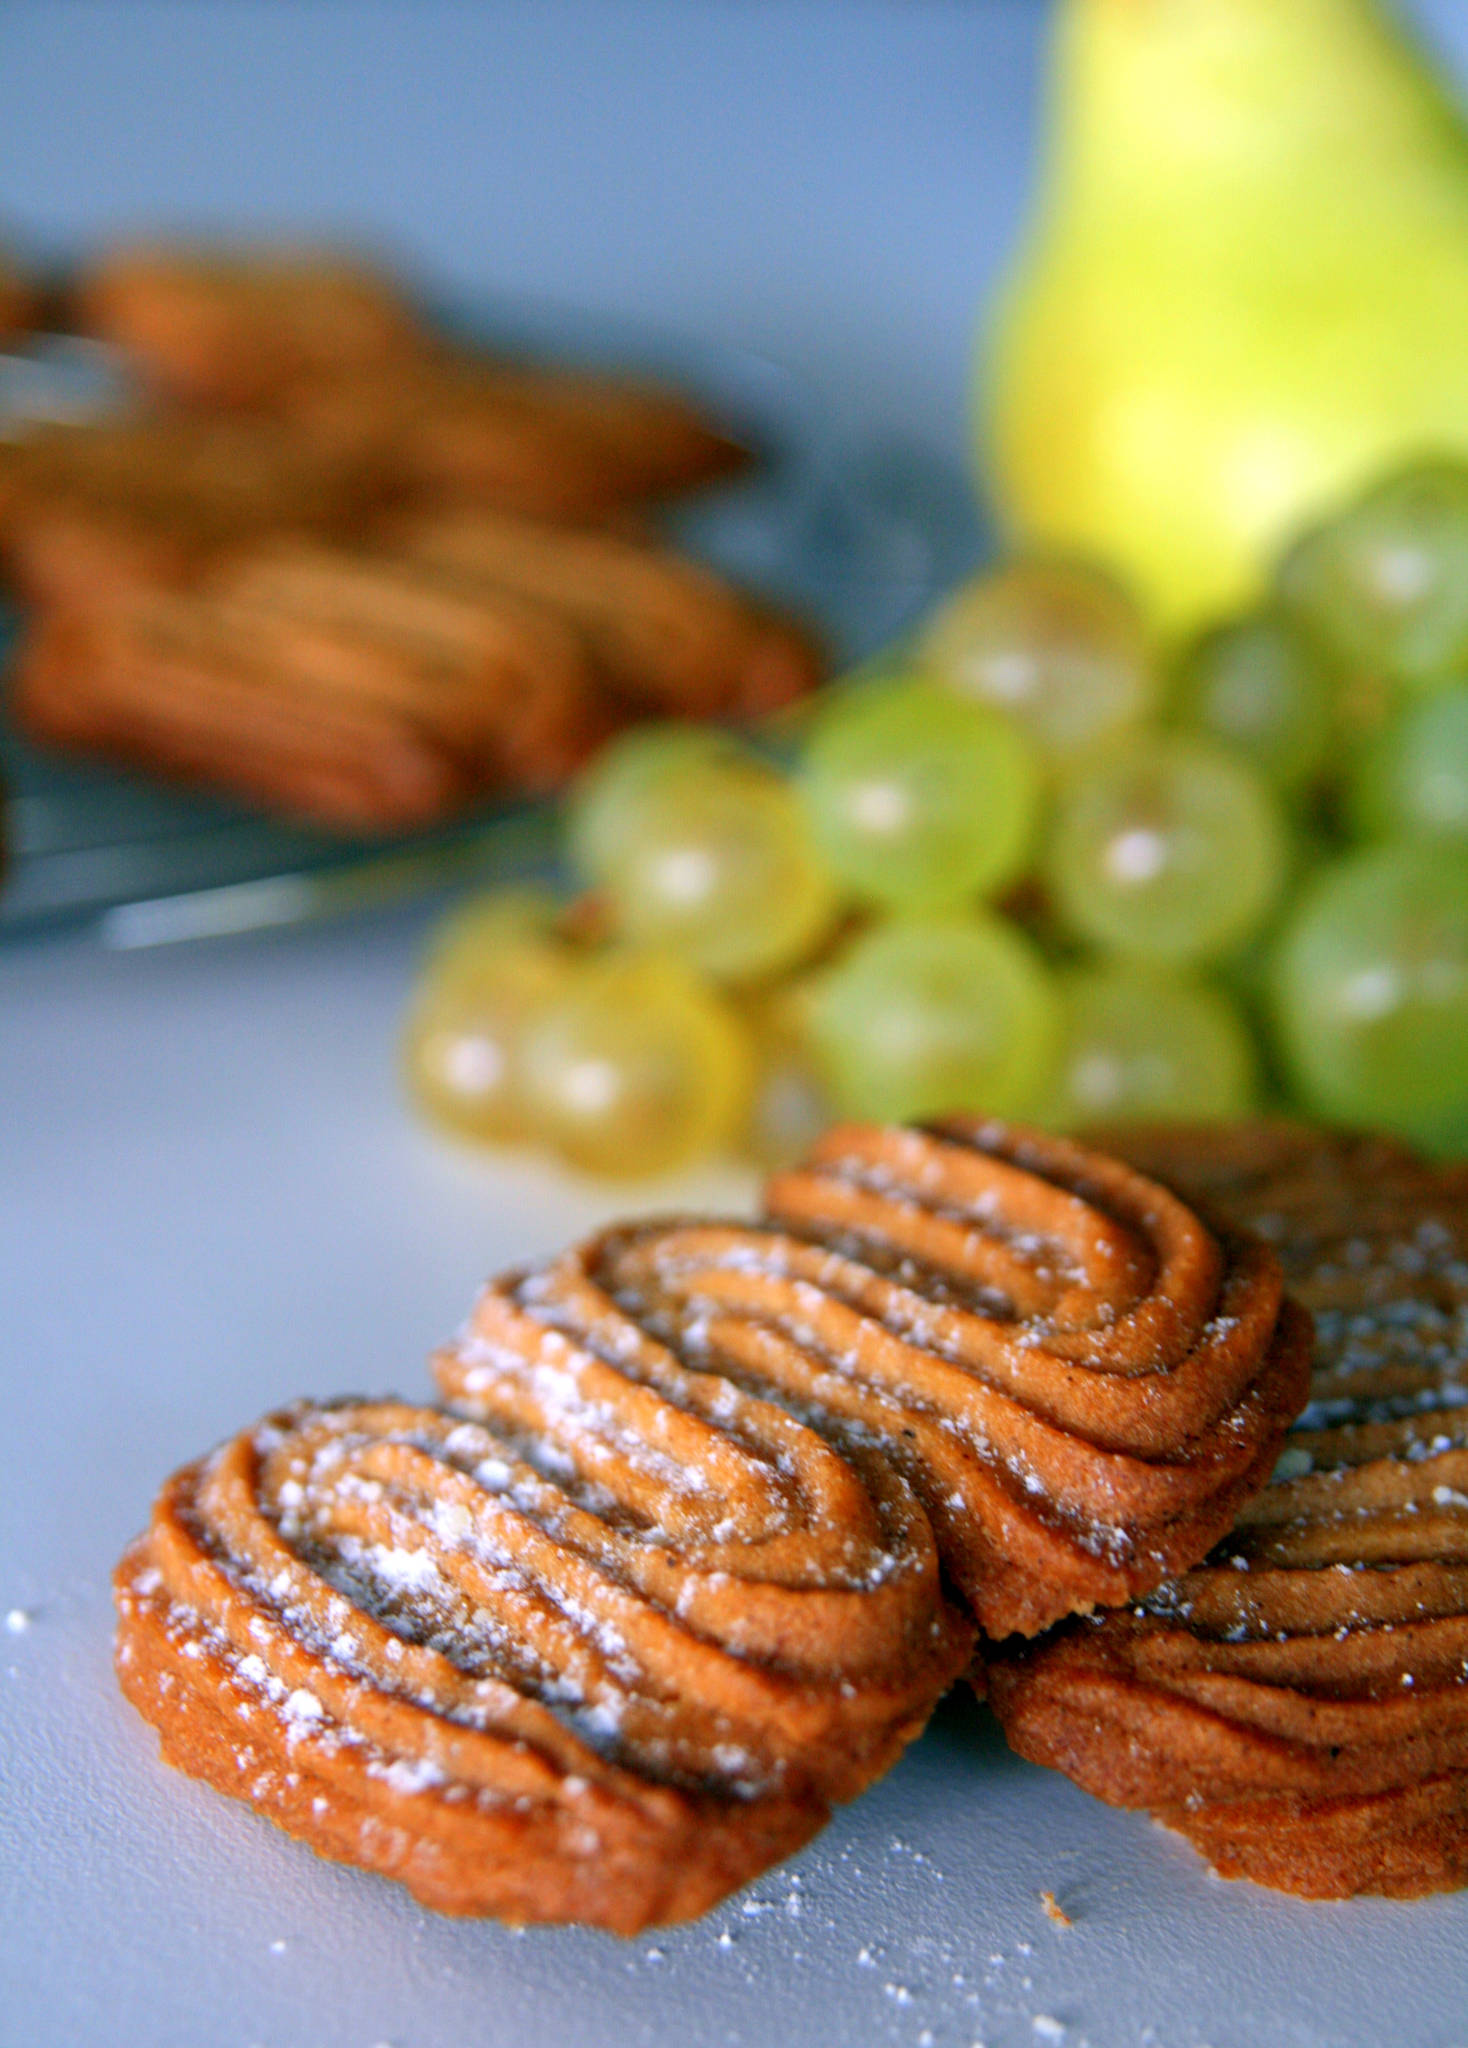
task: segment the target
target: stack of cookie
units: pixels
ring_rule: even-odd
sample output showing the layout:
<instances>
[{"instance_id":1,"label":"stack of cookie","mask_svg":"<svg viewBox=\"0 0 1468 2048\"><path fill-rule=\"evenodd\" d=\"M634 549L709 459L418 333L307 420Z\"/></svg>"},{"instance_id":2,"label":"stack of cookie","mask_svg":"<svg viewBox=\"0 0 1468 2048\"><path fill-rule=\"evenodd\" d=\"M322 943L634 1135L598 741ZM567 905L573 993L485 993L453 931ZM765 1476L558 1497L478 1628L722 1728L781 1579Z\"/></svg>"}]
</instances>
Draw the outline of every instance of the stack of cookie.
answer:
<instances>
[{"instance_id":1,"label":"stack of cookie","mask_svg":"<svg viewBox=\"0 0 1468 2048\"><path fill-rule=\"evenodd\" d=\"M350 1401L278 1413L171 1481L118 1573L118 1675L175 1763L253 1805L324 1853L396 1876L435 1907L523 1920L583 1919L624 1931L696 1913L794 1847L896 1758L959 1672L988 1667L1000 1640L1117 1603L1163 1602L1275 1470L1284 1432L1307 1395L1310 1319L1285 1296L1278 1255L1114 1158L1000 1123L956 1120L923 1130L839 1129L773 1185L759 1222L636 1221L486 1289L460 1337L434 1360L441 1407Z\"/></svg>"},{"instance_id":2,"label":"stack of cookie","mask_svg":"<svg viewBox=\"0 0 1468 2048\"><path fill-rule=\"evenodd\" d=\"M73 281L66 306L74 325L124 351L149 401L132 416L104 424L44 427L0 446L0 570L32 614L10 688L14 716L34 737L199 779L339 829L374 832L428 823L484 796L526 793L557 783L618 725L647 712L737 716L783 704L819 679L809 638L652 538L647 513L659 500L734 472L746 457L687 399L631 380L498 363L466 354L426 327L394 284L361 266L315 254L234 255L148 249L116 252ZM0 271L0 333L24 303Z\"/></svg>"},{"instance_id":3,"label":"stack of cookie","mask_svg":"<svg viewBox=\"0 0 1468 2048\"><path fill-rule=\"evenodd\" d=\"M1234 1530L1200 1567L1169 1580L1135 1605L1071 1623L1032 1644L1008 1643L991 1659L990 1695L1012 1745L1117 1805L1144 1807L1189 1838L1220 1872L1312 1897L1422 1894L1468 1882L1468 1170L1431 1168L1394 1144L1258 1125L1230 1132L1189 1128L1117 1135L1128 1156L1236 1227L1249 1227L1277 1248L1290 1287L1315 1316L1311 1394L1264 1491L1244 1506Z\"/></svg>"}]
</instances>

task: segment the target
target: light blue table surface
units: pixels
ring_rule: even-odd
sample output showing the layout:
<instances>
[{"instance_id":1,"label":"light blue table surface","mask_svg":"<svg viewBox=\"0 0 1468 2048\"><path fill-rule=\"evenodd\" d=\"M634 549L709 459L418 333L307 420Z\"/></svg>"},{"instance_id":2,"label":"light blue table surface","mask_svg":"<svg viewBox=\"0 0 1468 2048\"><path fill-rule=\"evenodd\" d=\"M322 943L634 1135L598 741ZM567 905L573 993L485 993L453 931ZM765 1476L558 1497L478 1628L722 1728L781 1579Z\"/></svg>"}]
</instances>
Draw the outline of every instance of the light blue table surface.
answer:
<instances>
[{"instance_id":1,"label":"light blue table surface","mask_svg":"<svg viewBox=\"0 0 1468 2048\"><path fill-rule=\"evenodd\" d=\"M694 1928L639 1941L438 1922L387 1884L320 1864L245 1812L167 1774L110 1684L106 1573L164 1471L283 1396L355 1386L425 1392L424 1352L460 1317L482 1272L586 1229L626 1200L531 1164L471 1160L423 1133L401 1107L390 1048L425 914L411 909L314 930L117 955L77 938L0 953L0 1607L24 1620L0 1635L0 2048L579 2048L906 2044L908 2048L1375 2048L1463 2048L1468 2041L1468 1898L1318 1908L1213 1881L1174 1839L1008 1757L975 1709L957 1702L908 1760L803 1856ZM766 354L795 370L839 420L958 454L975 314L1018 227L1032 142L1043 8L1018 0L523 0L518 4L79 4L0 0L0 221L42 254L157 225L365 235L450 294L546 300ZM715 1174L646 1195L658 1204L748 1200L737 1178ZM1432 0L1421 17L1468 65L1468 5ZM1062 1931L1039 1911L1041 1889L1060 1894L1076 1923Z\"/></svg>"}]
</instances>

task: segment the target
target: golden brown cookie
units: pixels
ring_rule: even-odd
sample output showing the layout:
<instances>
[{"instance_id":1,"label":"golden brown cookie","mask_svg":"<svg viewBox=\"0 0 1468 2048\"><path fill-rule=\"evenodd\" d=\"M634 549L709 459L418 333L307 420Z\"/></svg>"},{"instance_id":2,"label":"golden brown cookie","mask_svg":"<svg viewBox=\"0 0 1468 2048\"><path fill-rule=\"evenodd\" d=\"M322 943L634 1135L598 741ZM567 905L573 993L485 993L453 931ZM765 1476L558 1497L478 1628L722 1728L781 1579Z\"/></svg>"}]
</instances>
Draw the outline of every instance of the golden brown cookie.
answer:
<instances>
[{"instance_id":1,"label":"golden brown cookie","mask_svg":"<svg viewBox=\"0 0 1468 2048\"><path fill-rule=\"evenodd\" d=\"M368 458L390 476L398 496L428 508L470 503L548 521L599 522L619 509L719 480L747 465L748 458L696 404L670 388L588 371L508 364L446 351L405 371L316 381L293 394L289 414L303 436L327 450Z\"/></svg>"},{"instance_id":2,"label":"golden brown cookie","mask_svg":"<svg viewBox=\"0 0 1468 2048\"><path fill-rule=\"evenodd\" d=\"M511 1370L523 1379L521 1406L487 1397L488 1425L394 1402L303 1405L276 1415L171 1479L117 1573L119 1681L160 1735L167 1760L250 1804L324 1854L393 1875L435 1909L525 1921L584 1920L624 1932L697 1914L817 1831L832 1799L857 1790L915 1734L966 1652L965 1631L943 1607L930 1531L903 1488L879 1465L865 1478L781 1412L677 1368L615 1317L594 1338L626 1353L626 1372L596 1366L549 1323L515 1305L528 1280L486 1298L461 1352L467 1376Z\"/></svg>"},{"instance_id":3,"label":"golden brown cookie","mask_svg":"<svg viewBox=\"0 0 1468 2048\"><path fill-rule=\"evenodd\" d=\"M222 553L266 536L293 532L348 535L361 529L382 498L383 480L355 457L327 456L272 420L179 410L148 412L110 423L47 426L11 443L0 441L0 554L8 579L25 601L97 611L140 589L187 585L207 575Z\"/></svg>"},{"instance_id":4,"label":"golden brown cookie","mask_svg":"<svg viewBox=\"0 0 1468 2048\"><path fill-rule=\"evenodd\" d=\"M543 1454L550 1469L569 1457L588 1484L611 1490L649 1551L620 1567L694 1629L756 1663L772 1659L785 1673L777 1709L741 1737L744 1750L774 1782L815 1784L826 1797L850 1798L892 1762L966 1661L972 1633L942 1598L932 1531L910 1488L882 1458L858 1446L841 1453L782 1408L685 1359L612 1299L598 1278L601 1240L485 1288L464 1331L433 1360L440 1393L457 1411L485 1423L508 1441L556 1447ZM685 1583L696 1556L699 1584Z\"/></svg>"},{"instance_id":5,"label":"golden brown cookie","mask_svg":"<svg viewBox=\"0 0 1468 2048\"><path fill-rule=\"evenodd\" d=\"M1316 1337L1311 1401L1288 1438L1269 1487L1242 1509L1236 1526L1201 1567L1160 1587L1134 1609L1067 1625L1039 1643L1007 1651L990 1668L991 1698L1013 1746L1114 1804L1145 1807L1189 1838L1220 1872L1312 1897L1423 1893L1468 1881L1468 1169L1434 1169L1390 1141L1254 1125L1227 1132L1183 1128L1115 1134L1113 1142L1188 1198L1266 1237L1277 1248L1291 1289L1315 1314Z\"/></svg>"},{"instance_id":6,"label":"golden brown cookie","mask_svg":"<svg viewBox=\"0 0 1468 2048\"><path fill-rule=\"evenodd\" d=\"M1205 1552L1272 1467L1285 1426L1305 1396L1306 1319L1283 1299L1278 1261L1263 1246L1214 1233L1174 1196L1122 1165L1066 1142L998 1123L956 1119L927 1129L838 1126L798 1168L770 1180L762 1224L632 1224L602 1242L597 1275L618 1300L718 1370L785 1403L841 1443L882 1447L927 1507L947 1569L988 1635L1032 1634L1068 1613L1133 1599Z\"/></svg>"},{"instance_id":7,"label":"golden brown cookie","mask_svg":"<svg viewBox=\"0 0 1468 2048\"><path fill-rule=\"evenodd\" d=\"M20 648L12 681L13 716L32 737L216 784L265 805L339 829L373 832L431 823L479 797L545 788L570 772L603 730L589 661L577 634L549 613L508 598L467 600L384 564L309 543L281 543L227 557L198 590L124 594L107 609L54 611L35 625Z\"/></svg>"},{"instance_id":8,"label":"golden brown cookie","mask_svg":"<svg viewBox=\"0 0 1468 2048\"><path fill-rule=\"evenodd\" d=\"M215 405L255 405L280 401L301 382L405 367L428 350L428 337L398 287L388 277L351 257L323 250L243 249L165 245L114 248L75 281L73 312L81 329L125 350L143 376L168 397Z\"/></svg>"},{"instance_id":9,"label":"golden brown cookie","mask_svg":"<svg viewBox=\"0 0 1468 2048\"><path fill-rule=\"evenodd\" d=\"M822 666L807 635L761 611L710 571L656 544L602 532L588 532L481 508L422 515L402 523L392 538L411 558L475 589L509 593L550 607L570 619L584 636L602 674L620 702L636 710L700 716L746 716L778 708L818 683Z\"/></svg>"},{"instance_id":10,"label":"golden brown cookie","mask_svg":"<svg viewBox=\"0 0 1468 2048\"><path fill-rule=\"evenodd\" d=\"M412 561L365 550L287 540L237 553L220 564L207 593L220 618L287 669L351 687L358 659L372 676L383 665L397 680L403 712L474 765L475 791L527 792L548 788L578 768L609 726L598 669L575 623L548 606L512 591L455 587Z\"/></svg>"},{"instance_id":11,"label":"golden brown cookie","mask_svg":"<svg viewBox=\"0 0 1468 2048\"><path fill-rule=\"evenodd\" d=\"M112 616L55 612L34 625L20 646L11 676L10 706L18 727L39 742L137 767L154 775L210 785L264 807L339 830L369 832L427 823L468 803L475 784L467 768L392 706L334 691L298 698L279 670L233 641L186 599L159 597Z\"/></svg>"},{"instance_id":12,"label":"golden brown cookie","mask_svg":"<svg viewBox=\"0 0 1468 2048\"><path fill-rule=\"evenodd\" d=\"M459 418L471 423L479 407L486 422L518 411L525 418L540 417L598 450L619 479L614 502L665 496L716 482L747 467L751 456L696 400L660 381L628 374L540 364L494 362L465 355L449 365L459 384L448 387L465 409ZM446 427L454 409L452 401L442 409L446 426L436 471L426 449L423 456L427 482L467 479L472 488L476 464L470 435L461 440Z\"/></svg>"}]
</instances>

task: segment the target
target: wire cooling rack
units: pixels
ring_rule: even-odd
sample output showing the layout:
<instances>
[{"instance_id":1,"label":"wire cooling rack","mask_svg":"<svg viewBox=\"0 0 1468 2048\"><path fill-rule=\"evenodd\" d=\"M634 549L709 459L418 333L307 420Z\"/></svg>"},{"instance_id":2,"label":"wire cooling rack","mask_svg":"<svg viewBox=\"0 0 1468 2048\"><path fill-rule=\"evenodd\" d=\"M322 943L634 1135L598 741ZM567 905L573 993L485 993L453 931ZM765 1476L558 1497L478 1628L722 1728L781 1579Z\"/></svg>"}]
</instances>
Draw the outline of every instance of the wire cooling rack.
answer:
<instances>
[{"instance_id":1,"label":"wire cooling rack","mask_svg":"<svg viewBox=\"0 0 1468 2048\"><path fill-rule=\"evenodd\" d=\"M958 473L925 451L896 444L852 444L835 433L812 395L773 363L559 310L507 313L453 306L438 309L446 328L483 345L539 359L646 371L695 393L761 456L752 474L679 510L669 521L680 543L742 585L792 608L817 626L839 663L861 661L898 637L920 612L982 557L984 533ZM504 879L543 868L554 856L553 812L545 803L490 806L461 816L447 827L385 839L349 839L281 821L225 799L90 765L28 745L6 721L0 682L0 781L6 786L9 863L0 884L0 942L67 924L89 925L110 946L140 946L327 916L452 881ZM23 432L31 419L94 415L126 399L117 361L96 346L57 338L0 362L0 433ZM0 660L23 621L0 611Z\"/></svg>"}]
</instances>

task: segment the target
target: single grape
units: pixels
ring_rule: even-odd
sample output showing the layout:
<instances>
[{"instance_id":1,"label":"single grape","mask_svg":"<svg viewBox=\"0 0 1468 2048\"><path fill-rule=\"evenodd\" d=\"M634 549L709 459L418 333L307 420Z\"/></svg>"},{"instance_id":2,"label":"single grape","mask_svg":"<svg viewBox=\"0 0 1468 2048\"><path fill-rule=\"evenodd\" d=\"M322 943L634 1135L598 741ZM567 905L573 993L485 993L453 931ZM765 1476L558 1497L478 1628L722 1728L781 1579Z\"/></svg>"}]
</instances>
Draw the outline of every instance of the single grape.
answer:
<instances>
[{"instance_id":1,"label":"single grape","mask_svg":"<svg viewBox=\"0 0 1468 2048\"><path fill-rule=\"evenodd\" d=\"M1081 564L1022 559L973 579L940 609L921 638L920 655L947 688L1013 715L1047 755L1072 758L1146 717L1157 702L1157 679L1140 614L1123 590L1100 571Z\"/></svg>"},{"instance_id":2,"label":"single grape","mask_svg":"<svg viewBox=\"0 0 1468 2048\"><path fill-rule=\"evenodd\" d=\"M884 924L859 937L817 982L810 1000L809 1030L820 1069L840 1111L863 1118L901 1120L959 1111L1021 1114L1033 1105L1048 1078L1057 1028L1057 999L1048 973L1034 945L1018 928L993 913L979 912Z\"/></svg>"},{"instance_id":3,"label":"single grape","mask_svg":"<svg viewBox=\"0 0 1468 2048\"><path fill-rule=\"evenodd\" d=\"M1424 839L1361 850L1319 871L1308 881L1279 938L1272 963L1271 990L1275 1027L1288 1068L1305 1107L1327 1119L1381 1126L1428 1143L1442 1143L1453 1127L1468 1128L1468 851Z\"/></svg>"},{"instance_id":4,"label":"single grape","mask_svg":"<svg viewBox=\"0 0 1468 2048\"><path fill-rule=\"evenodd\" d=\"M1287 843L1281 814L1258 774L1223 748L1189 735L1151 735L1140 737L1074 774L1060 794L1045 868L1060 913L1077 933L1101 947L1160 962L1178 963L1217 956L1247 938L1261 924L1286 874Z\"/></svg>"},{"instance_id":5,"label":"single grape","mask_svg":"<svg viewBox=\"0 0 1468 2048\"><path fill-rule=\"evenodd\" d=\"M777 972L804 959L833 925L839 908L836 892L816 854L801 805L789 784L775 770L753 759L709 759L645 789L635 818L624 820L619 841L596 872L622 932L637 944L666 950L721 979L744 980Z\"/></svg>"},{"instance_id":6,"label":"single grape","mask_svg":"<svg viewBox=\"0 0 1468 2048\"><path fill-rule=\"evenodd\" d=\"M1435 836L1468 844L1468 684L1457 683L1424 700L1409 704L1375 740L1361 751L1349 793L1351 820L1366 837Z\"/></svg>"},{"instance_id":7,"label":"single grape","mask_svg":"<svg viewBox=\"0 0 1468 2048\"><path fill-rule=\"evenodd\" d=\"M1282 789L1293 789L1310 780L1324 765L1332 730L1333 692L1328 669L1314 642L1283 611L1271 608L1229 623L1202 636L1183 651L1174 669L1171 714L1185 728L1231 745L1264 776Z\"/></svg>"},{"instance_id":8,"label":"single grape","mask_svg":"<svg viewBox=\"0 0 1468 2048\"><path fill-rule=\"evenodd\" d=\"M834 697L809 736L799 783L816 845L835 879L868 901L907 909L936 910L999 889L1022 872L1033 843L1039 800L1039 774L1030 747L1011 721L981 705L964 701L923 678L887 677Z\"/></svg>"},{"instance_id":9,"label":"single grape","mask_svg":"<svg viewBox=\"0 0 1468 2048\"><path fill-rule=\"evenodd\" d=\"M1158 1119L1226 1120L1246 1116L1255 1098L1255 1062L1251 1039L1242 1018L1222 991L1205 983L1148 967L1119 964L1070 970L1059 979L1062 1010L1061 1046L1047 1120L1061 1127Z\"/></svg>"},{"instance_id":10,"label":"single grape","mask_svg":"<svg viewBox=\"0 0 1468 2048\"><path fill-rule=\"evenodd\" d=\"M1387 478L1339 516L1304 537L1284 558L1277 581L1281 600L1343 668L1413 687L1428 686L1468 665L1468 468L1444 461L1417 465Z\"/></svg>"},{"instance_id":11,"label":"single grape","mask_svg":"<svg viewBox=\"0 0 1468 2048\"><path fill-rule=\"evenodd\" d=\"M628 950L590 961L526 1024L519 1059L525 1117L535 1134L573 1163L594 1172L624 1178L656 1174L699 1160L734 1140L746 1113L750 1086L750 1051L738 1019L717 993L686 967L668 957Z\"/></svg>"},{"instance_id":12,"label":"single grape","mask_svg":"<svg viewBox=\"0 0 1468 2048\"><path fill-rule=\"evenodd\" d=\"M566 808L567 847L573 863L584 877L600 883L610 865L640 832L645 805L650 797L675 786L688 771L715 763L744 762L752 757L729 733L707 725L676 721L652 721L630 728L601 749L570 792Z\"/></svg>"},{"instance_id":13,"label":"single grape","mask_svg":"<svg viewBox=\"0 0 1468 2048\"><path fill-rule=\"evenodd\" d=\"M479 1140L517 1143L528 1135L519 1084L518 1051L526 1021L562 990L574 971L574 951L553 933L554 901L537 891L517 890L475 899L444 922L433 940L404 1028L401 1059L410 1095L430 1118L455 1134Z\"/></svg>"}]
</instances>

